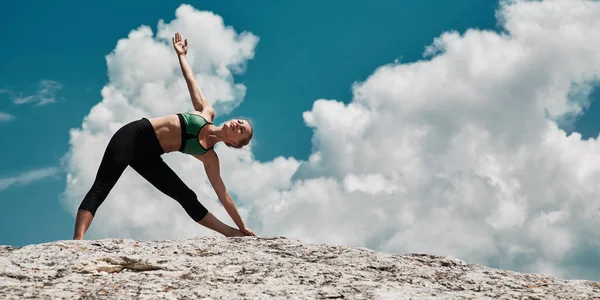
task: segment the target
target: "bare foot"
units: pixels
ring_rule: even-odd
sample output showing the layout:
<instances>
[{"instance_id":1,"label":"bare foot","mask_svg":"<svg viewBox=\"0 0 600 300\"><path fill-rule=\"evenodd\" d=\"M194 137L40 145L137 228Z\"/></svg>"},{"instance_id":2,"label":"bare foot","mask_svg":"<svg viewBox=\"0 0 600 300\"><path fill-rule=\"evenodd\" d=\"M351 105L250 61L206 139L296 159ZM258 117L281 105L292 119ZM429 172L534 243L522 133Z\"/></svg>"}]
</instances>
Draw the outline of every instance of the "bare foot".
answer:
<instances>
[{"instance_id":1,"label":"bare foot","mask_svg":"<svg viewBox=\"0 0 600 300\"><path fill-rule=\"evenodd\" d=\"M242 237L247 235L245 234L239 230L237 229L233 229L232 233L230 233L229 237Z\"/></svg>"}]
</instances>

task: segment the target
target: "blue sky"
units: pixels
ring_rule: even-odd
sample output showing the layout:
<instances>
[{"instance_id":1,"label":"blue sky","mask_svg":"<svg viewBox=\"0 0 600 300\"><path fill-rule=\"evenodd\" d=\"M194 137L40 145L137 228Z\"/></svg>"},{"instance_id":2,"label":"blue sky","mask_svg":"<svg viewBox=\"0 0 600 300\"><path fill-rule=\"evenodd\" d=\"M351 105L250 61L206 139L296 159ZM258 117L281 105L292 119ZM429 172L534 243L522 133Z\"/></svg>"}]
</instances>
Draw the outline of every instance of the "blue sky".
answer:
<instances>
[{"instance_id":1,"label":"blue sky","mask_svg":"<svg viewBox=\"0 0 600 300\"><path fill-rule=\"evenodd\" d=\"M69 130L80 126L92 107L102 100L100 91L108 82L106 56L114 50L118 40L127 37L128 33L142 25L149 25L155 33L159 18L168 23L175 18L175 10L183 3L162 1L109 1L85 3L72 1L14 1L0 4L0 12L4 33L0 37L2 48L0 82L0 188L0 243L18 246L71 238L75 216L59 200L66 187L66 173L61 167L61 160L70 148ZM248 116L254 119L257 143L252 151L258 162L267 162L281 156L307 161L313 150L312 138L320 136L304 123L303 112L311 110L316 99L333 99L347 104L352 98L352 84L366 80L380 67L399 59L401 63L415 62L423 58L424 49L444 32L453 31L463 33L470 28L480 30L498 30L495 12L499 4L494 0L370 1L349 1L197 1L185 2L200 10L212 11L223 18L226 26L232 26L237 32L248 31L259 37L254 58L248 61L246 72L235 77L235 81L246 85L247 92L241 105L234 110L233 116ZM574 128L586 138L598 136L600 109L593 101L588 111L574 123ZM600 99L600 91L593 91L589 99ZM40 104L40 99L54 99L52 103ZM221 116L217 123L230 116Z\"/></svg>"},{"instance_id":2,"label":"blue sky","mask_svg":"<svg viewBox=\"0 0 600 300\"><path fill-rule=\"evenodd\" d=\"M306 159L310 151L311 130L303 124L301 112L310 109L313 101L319 98L335 99L346 101L351 97L350 87L354 81L362 80L377 67L398 58L408 61L420 59L425 46L436 36L446 30L464 30L471 27L493 28L496 22L494 18L495 1L468 0L449 3L445 1L378 1L366 6L363 1L326 2L314 1L291 2L195 1L187 2L200 10L209 10L222 16L226 24L240 30L251 31L260 37L255 56L249 63L246 72L236 79L245 83L248 89L244 102L234 111L233 115L249 116L257 121L256 132L276 122L278 128L260 137L260 144L255 153L258 160L267 160L279 155ZM0 132L5 146L0 149L0 176L6 179L33 170L60 166L60 159L69 148L68 130L78 126L94 104L101 100L100 89L107 82L105 56L114 49L116 41L141 24L156 28L157 19L171 20L179 2L108 1L84 4L74 1L3 2L0 14L5 32L0 38L4 52L1 58L0 88L28 95L37 94L40 80L54 80L63 86L56 93L56 102L41 106L30 104L15 105L9 93L1 94L0 111L13 115L15 119L0 124ZM0 233L0 244L21 245L71 238L73 219L57 199L64 188L64 173L59 171L55 176L23 185L13 185L1 191L0 227L14 229Z\"/></svg>"}]
</instances>

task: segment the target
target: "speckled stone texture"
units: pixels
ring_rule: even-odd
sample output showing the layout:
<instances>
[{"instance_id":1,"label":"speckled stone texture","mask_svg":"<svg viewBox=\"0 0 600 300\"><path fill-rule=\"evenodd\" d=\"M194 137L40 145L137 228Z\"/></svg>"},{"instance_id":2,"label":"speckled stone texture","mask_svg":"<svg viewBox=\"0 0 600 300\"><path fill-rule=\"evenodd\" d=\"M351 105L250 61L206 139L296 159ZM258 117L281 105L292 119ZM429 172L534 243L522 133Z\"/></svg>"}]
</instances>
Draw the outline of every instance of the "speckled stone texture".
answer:
<instances>
[{"instance_id":1,"label":"speckled stone texture","mask_svg":"<svg viewBox=\"0 0 600 300\"><path fill-rule=\"evenodd\" d=\"M468 264L456 259L422 254L394 255L356 248L304 243L293 239L244 237L240 238L204 237L183 240L161 241L138 241L126 239L109 239L93 241L60 241L17 248L8 246L0 246L0 299L600 299L600 283L587 281L567 281L536 274L524 274L488 268L480 265Z\"/></svg>"}]
</instances>

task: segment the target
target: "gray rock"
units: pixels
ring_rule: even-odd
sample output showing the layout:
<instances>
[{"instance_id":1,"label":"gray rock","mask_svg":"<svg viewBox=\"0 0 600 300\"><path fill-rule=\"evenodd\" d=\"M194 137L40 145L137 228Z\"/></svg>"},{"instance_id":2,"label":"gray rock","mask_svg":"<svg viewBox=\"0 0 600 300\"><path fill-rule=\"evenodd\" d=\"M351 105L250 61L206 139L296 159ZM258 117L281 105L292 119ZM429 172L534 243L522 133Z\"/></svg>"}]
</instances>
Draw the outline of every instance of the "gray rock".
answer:
<instances>
[{"instance_id":1,"label":"gray rock","mask_svg":"<svg viewBox=\"0 0 600 300\"><path fill-rule=\"evenodd\" d=\"M423 254L396 255L376 252L367 249L304 243L288 238L257 238L251 237L235 238L204 237L192 239L167 241L138 241L126 239L109 239L93 241L62 241L18 247L0 246L0 299L409 299L600 299L600 283L587 281L566 281L539 274L525 274L488 268L480 265L468 264L457 259Z\"/></svg>"}]
</instances>

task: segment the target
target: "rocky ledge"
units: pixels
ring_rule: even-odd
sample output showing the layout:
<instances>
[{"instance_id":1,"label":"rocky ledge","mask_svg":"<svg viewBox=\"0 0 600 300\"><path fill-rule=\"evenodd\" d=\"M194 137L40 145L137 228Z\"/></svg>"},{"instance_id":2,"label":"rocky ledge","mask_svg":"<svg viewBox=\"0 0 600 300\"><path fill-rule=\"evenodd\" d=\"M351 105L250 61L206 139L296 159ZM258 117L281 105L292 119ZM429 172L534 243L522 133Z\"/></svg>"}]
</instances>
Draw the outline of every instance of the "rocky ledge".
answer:
<instances>
[{"instance_id":1,"label":"rocky ledge","mask_svg":"<svg viewBox=\"0 0 600 300\"><path fill-rule=\"evenodd\" d=\"M293 239L244 237L240 238L204 237L184 240L142 242L128 239L110 239L93 241L60 241L17 248L8 246L0 246L0 299L284 299L600 299L600 283L587 281L566 281L539 274L525 274L488 268L480 265L468 264L453 258L419 254L395 255L371 251L367 249L304 243Z\"/></svg>"}]
</instances>

